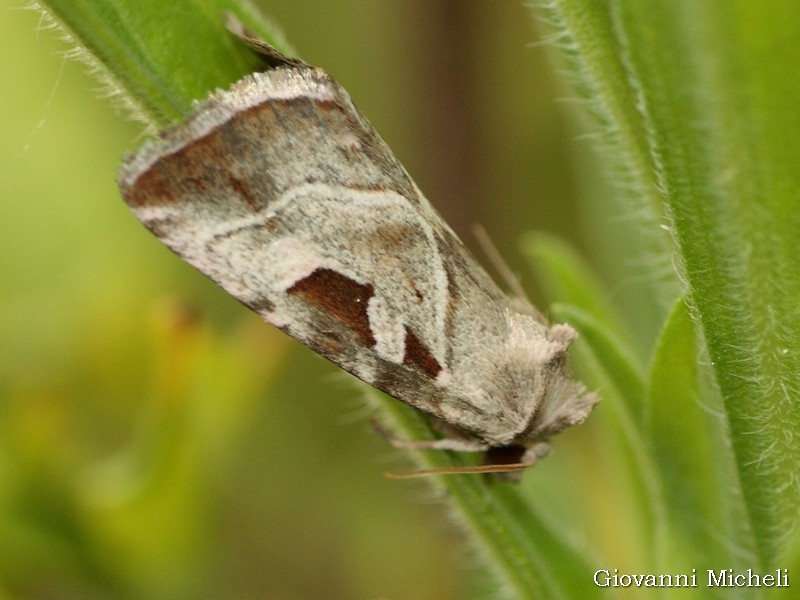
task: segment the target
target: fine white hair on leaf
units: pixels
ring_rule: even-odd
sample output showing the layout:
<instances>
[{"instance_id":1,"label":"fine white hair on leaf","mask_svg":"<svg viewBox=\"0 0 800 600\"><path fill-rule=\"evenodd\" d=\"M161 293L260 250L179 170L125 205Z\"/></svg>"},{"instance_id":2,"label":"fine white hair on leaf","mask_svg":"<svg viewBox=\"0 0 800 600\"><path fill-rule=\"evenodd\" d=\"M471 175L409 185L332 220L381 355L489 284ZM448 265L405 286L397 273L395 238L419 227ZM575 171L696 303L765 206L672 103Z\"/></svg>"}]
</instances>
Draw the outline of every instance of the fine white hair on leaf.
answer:
<instances>
[{"instance_id":1,"label":"fine white hair on leaf","mask_svg":"<svg viewBox=\"0 0 800 600\"><path fill-rule=\"evenodd\" d=\"M65 24L55 17L45 5L34 1L24 8L40 13L40 21L36 31L56 31L58 39L68 47L60 51L64 58L82 63L86 68L88 74L101 83L96 92L99 98L110 99L115 107L130 119L144 124L146 129L142 134L149 135L155 134L158 128L154 120L141 105L131 97L114 74L105 67L80 41L68 28Z\"/></svg>"}]
</instances>

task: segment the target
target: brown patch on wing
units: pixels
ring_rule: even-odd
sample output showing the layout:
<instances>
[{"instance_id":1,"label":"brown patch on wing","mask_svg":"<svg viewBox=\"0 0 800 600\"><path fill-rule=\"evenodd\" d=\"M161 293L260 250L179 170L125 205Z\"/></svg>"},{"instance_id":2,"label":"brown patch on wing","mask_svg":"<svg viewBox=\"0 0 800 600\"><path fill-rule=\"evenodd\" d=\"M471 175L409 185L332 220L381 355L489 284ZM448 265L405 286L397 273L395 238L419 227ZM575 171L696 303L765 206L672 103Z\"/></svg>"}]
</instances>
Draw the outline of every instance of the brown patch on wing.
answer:
<instances>
[{"instance_id":1,"label":"brown patch on wing","mask_svg":"<svg viewBox=\"0 0 800 600\"><path fill-rule=\"evenodd\" d=\"M365 346L370 347L375 346L375 340L371 330L367 310L369 300L374 294L374 287L369 284L361 284L333 270L322 268L316 270L305 278L298 281L287 290L287 294L299 297L309 304L334 317L355 333Z\"/></svg>"},{"instance_id":2,"label":"brown patch on wing","mask_svg":"<svg viewBox=\"0 0 800 600\"><path fill-rule=\"evenodd\" d=\"M157 164L141 174L132 187L123 189L124 199L129 206L135 209L140 207L153 205L160 206L167 205L177 201L178 195L174 188L174 184L161 167Z\"/></svg>"},{"instance_id":3,"label":"brown patch on wing","mask_svg":"<svg viewBox=\"0 0 800 600\"><path fill-rule=\"evenodd\" d=\"M226 168L226 154L220 146L218 132L214 131L207 135L198 138L169 155L160 156L148 169L140 173L131 187L123 186L122 190L125 201L133 209L143 206L166 206L180 201L183 196L208 193L214 186L213 178L208 171L208 164L216 160Z\"/></svg>"},{"instance_id":4,"label":"brown patch on wing","mask_svg":"<svg viewBox=\"0 0 800 600\"><path fill-rule=\"evenodd\" d=\"M227 180L230 187L236 194L240 198L253 210L257 211L263 208L263 203L259 199L259 194L253 191L248 182L229 173L227 175Z\"/></svg>"},{"instance_id":5,"label":"brown patch on wing","mask_svg":"<svg viewBox=\"0 0 800 600\"><path fill-rule=\"evenodd\" d=\"M415 366L431 379L435 379L442 369L442 367L428 349L410 329L406 327L405 346L405 351L403 359L403 364Z\"/></svg>"}]
</instances>

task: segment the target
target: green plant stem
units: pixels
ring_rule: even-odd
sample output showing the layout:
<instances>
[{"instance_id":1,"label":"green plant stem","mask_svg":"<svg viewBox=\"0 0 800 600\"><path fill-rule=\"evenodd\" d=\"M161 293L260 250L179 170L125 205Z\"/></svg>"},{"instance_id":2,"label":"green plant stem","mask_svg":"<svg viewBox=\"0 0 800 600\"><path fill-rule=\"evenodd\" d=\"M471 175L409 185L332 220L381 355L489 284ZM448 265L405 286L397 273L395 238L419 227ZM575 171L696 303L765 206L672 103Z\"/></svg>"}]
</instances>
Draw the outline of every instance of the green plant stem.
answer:
<instances>
[{"instance_id":1,"label":"green plant stem","mask_svg":"<svg viewBox=\"0 0 800 600\"><path fill-rule=\"evenodd\" d=\"M493 476L457 475L436 476L438 486L443 489L456 517L462 522L506 596L513 598L595 598L604 596L601 590L594 586L590 578L576 575L592 573L585 550L577 548L563 535L561 528L539 513L525 493L512 483L501 481ZM422 415L391 398L384 396L385 402L380 403L385 415L390 416L393 429L409 439L423 439L432 435L431 427ZM423 468L457 467L464 465L463 458L456 453L436 451L413 452L418 465Z\"/></svg>"}]
</instances>

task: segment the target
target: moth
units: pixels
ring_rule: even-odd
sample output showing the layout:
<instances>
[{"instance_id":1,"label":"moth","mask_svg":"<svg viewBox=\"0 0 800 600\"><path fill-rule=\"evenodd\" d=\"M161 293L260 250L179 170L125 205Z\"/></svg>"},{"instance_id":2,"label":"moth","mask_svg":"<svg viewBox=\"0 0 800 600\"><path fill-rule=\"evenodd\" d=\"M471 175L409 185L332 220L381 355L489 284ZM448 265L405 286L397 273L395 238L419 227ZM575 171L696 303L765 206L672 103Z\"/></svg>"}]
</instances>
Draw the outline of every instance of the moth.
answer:
<instances>
[{"instance_id":1,"label":"moth","mask_svg":"<svg viewBox=\"0 0 800 600\"><path fill-rule=\"evenodd\" d=\"M229 28L263 56L266 70L248 76L199 104L185 122L169 129L125 160L117 180L123 197L140 221L165 245L267 321L357 377L428 415L443 436L434 440L390 440L402 447L486 452L486 471L511 471L527 467L543 454L549 437L585 419L599 398L570 377L566 366L567 350L577 334L568 324L550 325L528 302L503 293L422 194L401 164L340 86L324 71L283 55L229 17Z\"/></svg>"}]
</instances>

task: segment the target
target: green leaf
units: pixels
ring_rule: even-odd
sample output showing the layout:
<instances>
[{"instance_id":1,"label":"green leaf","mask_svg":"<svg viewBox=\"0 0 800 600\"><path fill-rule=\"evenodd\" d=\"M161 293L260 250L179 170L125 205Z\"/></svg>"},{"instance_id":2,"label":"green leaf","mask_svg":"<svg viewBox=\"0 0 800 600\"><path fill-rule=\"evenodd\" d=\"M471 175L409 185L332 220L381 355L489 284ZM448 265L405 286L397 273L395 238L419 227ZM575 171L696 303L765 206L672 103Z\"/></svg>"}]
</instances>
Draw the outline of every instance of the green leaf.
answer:
<instances>
[{"instance_id":1,"label":"green leaf","mask_svg":"<svg viewBox=\"0 0 800 600\"><path fill-rule=\"evenodd\" d=\"M628 347L623 343L602 323L582 310L566 305L557 304L552 307L554 316L569 322L580 332L580 337L576 349L587 348L592 360L586 361L591 365L580 370L581 378L588 384L594 384L601 398L601 409L606 408L610 414L609 424L614 427L604 433L614 439L621 451L622 463L616 468L623 468L626 474L639 511L636 521L643 523L642 530L636 533L647 552L654 549L655 537L665 526L666 512L662 493L663 485L651 455L644 424L645 412L645 379ZM635 522L630 514L627 522Z\"/></svg>"},{"instance_id":2,"label":"green leaf","mask_svg":"<svg viewBox=\"0 0 800 600\"><path fill-rule=\"evenodd\" d=\"M800 243L800 207L797 200L800 172L795 163L800 151L800 82L797 77L800 48L800 14L792 4L775 0L754 3L743 0L722 3L709 0L627 0L602 4L586 0L550 2L551 16L560 32L569 56L595 96L592 104L601 115L618 160L626 165L635 189L659 189L663 197L661 208L673 234L692 312L698 322L723 403L752 539L743 534L736 542L763 571L773 567L799 523L800 491L796 475L800 462L800 408L797 401L800 384L800 273L795 265ZM641 227L652 228L651 217L639 218Z\"/></svg>"},{"instance_id":3,"label":"green leaf","mask_svg":"<svg viewBox=\"0 0 800 600\"><path fill-rule=\"evenodd\" d=\"M118 96L137 117L157 128L161 128L189 114L193 100L205 98L215 88L226 87L254 69L259 62L253 53L226 31L222 18L224 11L231 10L267 40L282 47L279 35L271 31L267 22L243 0L208 0L201 2L171 2L124 0L51 0L44 3L49 15L68 31L69 41L78 45L72 53L87 62L106 84L112 94Z\"/></svg>"},{"instance_id":4,"label":"green leaf","mask_svg":"<svg viewBox=\"0 0 800 600\"><path fill-rule=\"evenodd\" d=\"M747 563L730 550L727 540L748 537L741 491L730 448L730 434L721 415L721 404L698 353L696 329L689 315L685 299L680 298L676 303L659 340L652 365L648 393L646 435L654 461L658 468L670 530L659 537L658 554L672 563L665 568L683 571L705 564L711 566L716 564L747 569Z\"/></svg>"}]
</instances>

